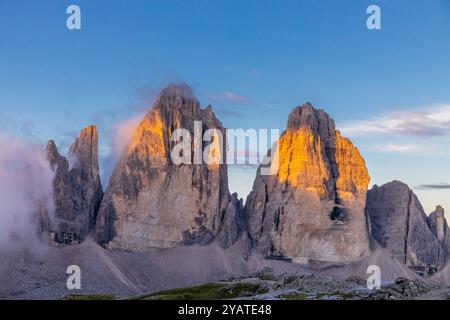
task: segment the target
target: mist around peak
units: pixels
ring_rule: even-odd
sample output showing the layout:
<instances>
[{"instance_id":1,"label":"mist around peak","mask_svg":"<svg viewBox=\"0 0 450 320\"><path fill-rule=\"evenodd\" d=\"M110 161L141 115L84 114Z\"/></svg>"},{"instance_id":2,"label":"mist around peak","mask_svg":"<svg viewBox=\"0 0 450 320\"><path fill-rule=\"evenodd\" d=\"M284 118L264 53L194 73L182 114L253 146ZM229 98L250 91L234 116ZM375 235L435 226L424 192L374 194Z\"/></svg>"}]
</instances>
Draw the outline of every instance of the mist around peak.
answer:
<instances>
[{"instance_id":1,"label":"mist around peak","mask_svg":"<svg viewBox=\"0 0 450 320\"><path fill-rule=\"evenodd\" d=\"M54 222L54 206L52 182L55 174L47 160L44 148L38 144L21 139L8 137L0 135L0 222L0 253L16 252L24 250L33 252L46 246L45 242L38 237L38 232L42 225L42 218ZM43 213L47 217L42 217Z\"/></svg>"}]
</instances>

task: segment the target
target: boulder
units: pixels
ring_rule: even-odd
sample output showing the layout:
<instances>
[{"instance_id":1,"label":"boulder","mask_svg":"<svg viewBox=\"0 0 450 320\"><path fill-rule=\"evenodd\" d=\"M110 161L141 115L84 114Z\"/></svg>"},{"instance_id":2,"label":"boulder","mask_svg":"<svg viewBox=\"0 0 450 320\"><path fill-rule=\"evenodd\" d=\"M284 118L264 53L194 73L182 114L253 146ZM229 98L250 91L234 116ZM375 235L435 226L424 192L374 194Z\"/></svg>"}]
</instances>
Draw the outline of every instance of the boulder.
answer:
<instances>
[{"instance_id":1,"label":"boulder","mask_svg":"<svg viewBox=\"0 0 450 320\"><path fill-rule=\"evenodd\" d=\"M430 214L427 219L428 225L435 236L441 245L444 251L446 263L450 257L450 232L447 221L444 215L444 208L438 205L435 211Z\"/></svg>"}]
</instances>

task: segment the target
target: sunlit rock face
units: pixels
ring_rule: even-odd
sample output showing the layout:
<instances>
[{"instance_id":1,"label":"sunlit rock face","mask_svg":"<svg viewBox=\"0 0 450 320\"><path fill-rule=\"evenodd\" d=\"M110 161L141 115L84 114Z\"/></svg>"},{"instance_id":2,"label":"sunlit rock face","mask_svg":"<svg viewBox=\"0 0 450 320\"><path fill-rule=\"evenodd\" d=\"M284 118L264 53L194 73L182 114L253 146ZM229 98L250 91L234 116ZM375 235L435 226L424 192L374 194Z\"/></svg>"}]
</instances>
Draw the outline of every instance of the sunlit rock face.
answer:
<instances>
[{"instance_id":1,"label":"sunlit rock face","mask_svg":"<svg viewBox=\"0 0 450 320\"><path fill-rule=\"evenodd\" d=\"M171 85L162 91L151 110L147 114L135 131L132 139L118 162L112 175L100 210L96 228L97 241L107 247L134 250L143 250L154 247L165 248L185 245L200 244L204 245L216 240L224 247L228 247L238 239L245 224L242 214L242 205L236 196L229 193L226 166L218 163L211 164L175 164L170 157L175 144L171 138L175 130L181 128L188 130L192 138L192 148L191 159L194 163L194 121L202 121L201 135L208 129L219 129L225 139L225 130L214 114L211 107L202 110L198 101L192 94L191 89L184 85L177 86ZM212 142L205 142L202 151Z\"/></svg>"},{"instance_id":2,"label":"sunlit rock face","mask_svg":"<svg viewBox=\"0 0 450 320\"><path fill-rule=\"evenodd\" d=\"M53 141L49 141L47 145L47 156L55 173L55 177L53 183L54 192L55 212L57 220L57 224L55 232L55 241L60 243L69 244L81 242L95 226L98 211L103 195L99 172L98 151L98 134L95 126L89 126L82 130L80 135L71 146L69 152L70 166L67 158L59 154L56 146Z\"/></svg>"},{"instance_id":3,"label":"sunlit rock face","mask_svg":"<svg viewBox=\"0 0 450 320\"><path fill-rule=\"evenodd\" d=\"M438 239L429 227L427 221L427 217L417 197L407 185L398 181L393 181L380 187L375 185L368 193L366 209L371 221L371 236L384 247L388 249L401 261L409 267L418 271L422 271L427 273L436 271L444 265L445 255ZM440 235L440 230L435 233Z\"/></svg>"},{"instance_id":4,"label":"sunlit rock face","mask_svg":"<svg viewBox=\"0 0 450 320\"><path fill-rule=\"evenodd\" d=\"M446 261L448 261L450 257L450 232L447 221L444 215L444 210L441 206L437 206L435 211L430 214L427 219L428 224L431 230L441 245L443 250L444 250Z\"/></svg>"},{"instance_id":5,"label":"sunlit rock face","mask_svg":"<svg viewBox=\"0 0 450 320\"><path fill-rule=\"evenodd\" d=\"M351 142L336 131L334 122L324 111L315 109L308 103L294 109L289 116L287 129L280 138L277 151L279 167L277 174L266 176L261 175L259 168L253 189L246 202L246 210L249 220L249 233L257 250L265 256L270 257L289 258L296 262L318 261L345 262L357 260L369 253L369 246L367 220L364 210L369 177L364 160Z\"/></svg>"}]
</instances>

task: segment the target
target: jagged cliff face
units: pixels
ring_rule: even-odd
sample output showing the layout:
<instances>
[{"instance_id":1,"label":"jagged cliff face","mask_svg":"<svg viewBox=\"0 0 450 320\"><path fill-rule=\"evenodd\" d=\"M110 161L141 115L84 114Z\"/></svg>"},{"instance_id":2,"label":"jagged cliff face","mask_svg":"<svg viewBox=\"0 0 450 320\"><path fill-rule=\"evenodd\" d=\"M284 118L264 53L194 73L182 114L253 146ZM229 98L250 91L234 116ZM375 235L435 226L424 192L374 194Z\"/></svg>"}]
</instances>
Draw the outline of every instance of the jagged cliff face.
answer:
<instances>
[{"instance_id":1,"label":"jagged cliff face","mask_svg":"<svg viewBox=\"0 0 450 320\"><path fill-rule=\"evenodd\" d=\"M393 181L380 187L375 185L368 193L366 209L371 221L371 233L374 239L378 241L382 246L390 250L396 257L410 268L427 272L433 272L440 268L444 263L445 255L439 242L435 235L429 227L427 223L427 218L421 205L415 194L410 190L408 186L398 181ZM441 233L438 230L436 234Z\"/></svg>"},{"instance_id":2,"label":"jagged cliff face","mask_svg":"<svg viewBox=\"0 0 450 320\"><path fill-rule=\"evenodd\" d=\"M441 206L437 206L435 211L430 214L427 219L428 225L442 247L443 251L444 251L446 263L450 257L450 231L446 220L444 214L444 210Z\"/></svg>"},{"instance_id":3,"label":"jagged cliff face","mask_svg":"<svg viewBox=\"0 0 450 320\"><path fill-rule=\"evenodd\" d=\"M175 130L180 128L189 130L192 138L192 150L191 159L194 160L194 121L202 121L201 135L206 129L219 129L225 138L225 130L213 113L211 107L201 109L198 101L193 97L190 89L186 86L170 86L164 89L153 106L134 133L132 140L119 161L112 175L100 210L96 228L97 240L111 248L142 250L153 247L163 248L195 244L207 244L217 239L223 247L228 247L237 240L245 223L237 196L229 193L226 165L217 164L174 164L170 156L175 144L171 138Z\"/></svg>"},{"instance_id":4,"label":"jagged cliff face","mask_svg":"<svg viewBox=\"0 0 450 320\"><path fill-rule=\"evenodd\" d=\"M61 243L70 244L82 241L94 227L103 194L99 173L98 152L98 134L95 126L89 126L83 130L72 146L70 147L69 156L72 162L69 169L69 162L66 157L60 155L54 142L50 140L47 146L47 152L48 158L52 167L55 172L55 177L53 182L54 194L55 210L57 221L55 232L55 241Z\"/></svg>"},{"instance_id":5,"label":"jagged cliff face","mask_svg":"<svg viewBox=\"0 0 450 320\"><path fill-rule=\"evenodd\" d=\"M259 252L268 257L287 257L299 262L311 260L341 262L355 261L369 253L368 229L364 209L369 178L365 163L358 151L349 140L343 137L335 129L334 121L323 111L314 109L309 103L294 109L289 116L288 127L279 140L278 149L279 169L276 175L262 176L259 169L251 194L247 197L246 210L249 220L249 232L255 246Z\"/></svg>"}]
</instances>

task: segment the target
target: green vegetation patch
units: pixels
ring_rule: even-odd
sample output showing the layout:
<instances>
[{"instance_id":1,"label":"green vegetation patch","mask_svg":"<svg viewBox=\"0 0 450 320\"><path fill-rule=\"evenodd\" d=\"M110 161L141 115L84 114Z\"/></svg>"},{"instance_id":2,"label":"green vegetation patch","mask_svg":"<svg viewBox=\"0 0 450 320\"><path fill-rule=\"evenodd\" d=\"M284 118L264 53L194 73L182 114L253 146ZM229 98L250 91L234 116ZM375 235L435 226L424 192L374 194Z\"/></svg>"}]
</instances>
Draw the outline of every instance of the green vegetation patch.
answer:
<instances>
[{"instance_id":1,"label":"green vegetation patch","mask_svg":"<svg viewBox=\"0 0 450 320\"><path fill-rule=\"evenodd\" d=\"M115 295L105 295L85 294L72 294L74 295L69 295L63 298L63 300L114 300L116 299Z\"/></svg>"},{"instance_id":2,"label":"green vegetation patch","mask_svg":"<svg viewBox=\"0 0 450 320\"><path fill-rule=\"evenodd\" d=\"M327 292L313 293L295 292L291 292L280 295L276 297L281 299L288 300L312 300L329 299L331 298L338 299L342 300L353 299L357 297L357 293L353 292L341 292L335 291L337 292Z\"/></svg>"},{"instance_id":3,"label":"green vegetation patch","mask_svg":"<svg viewBox=\"0 0 450 320\"><path fill-rule=\"evenodd\" d=\"M267 293L268 289L260 285L243 283L233 284L232 285L224 283L210 283L208 284L192 287L161 291L148 295L141 296L136 298L138 300L214 300L229 299L248 296L253 296L259 294Z\"/></svg>"},{"instance_id":4,"label":"green vegetation patch","mask_svg":"<svg viewBox=\"0 0 450 320\"><path fill-rule=\"evenodd\" d=\"M308 295L305 293L295 292L293 293L288 293L279 295L278 298L286 300L304 300L308 298Z\"/></svg>"},{"instance_id":5,"label":"green vegetation patch","mask_svg":"<svg viewBox=\"0 0 450 320\"><path fill-rule=\"evenodd\" d=\"M357 295L355 292L340 292L336 291L338 292L320 293L319 293L316 295L316 299L319 299L329 297L334 297L338 299L345 300L352 299L358 296Z\"/></svg>"}]
</instances>

